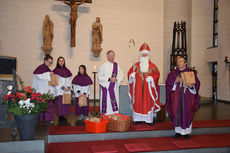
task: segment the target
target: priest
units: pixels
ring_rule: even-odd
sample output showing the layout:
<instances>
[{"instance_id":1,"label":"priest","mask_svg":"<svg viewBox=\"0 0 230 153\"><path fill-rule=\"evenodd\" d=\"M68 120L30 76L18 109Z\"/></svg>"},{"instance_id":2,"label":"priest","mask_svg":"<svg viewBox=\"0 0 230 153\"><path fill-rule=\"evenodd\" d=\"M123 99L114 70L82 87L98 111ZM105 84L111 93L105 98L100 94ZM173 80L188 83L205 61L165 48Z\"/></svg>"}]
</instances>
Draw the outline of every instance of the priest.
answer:
<instances>
[{"instance_id":1,"label":"priest","mask_svg":"<svg viewBox=\"0 0 230 153\"><path fill-rule=\"evenodd\" d=\"M100 109L100 112L105 114L106 115L114 114L119 112L119 87L121 82L123 78L123 73L121 69L117 63L115 61L114 63L115 56L115 52L111 50L109 50L106 55L107 55L107 62L106 62L100 66L98 73L98 81L101 87Z\"/></svg>"},{"instance_id":2,"label":"priest","mask_svg":"<svg viewBox=\"0 0 230 153\"><path fill-rule=\"evenodd\" d=\"M33 73L33 82L32 86L36 91L37 92L44 94L48 93L48 92L53 94L53 87L48 84L48 83L50 80L50 75L53 74L50 69L49 67L53 64L53 57L49 55L46 55L44 59L44 63L38 66ZM48 108L46 112L42 112L40 115L39 119L42 120L50 121L51 125L53 125L54 117L53 105L53 101L49 101L48 104Z\"/></svg>"},{"instance_id":3,"label":"priest","mask_svg":"<svg viewBox=\"0 0 230 153\"><path fill-rule=\"evenodd\" d=\"M131 101L131 107L133 110L133 121L134 123L139 122L144 122L150 125L153 125L153 116L154 118L156 112L160 111L160 106L158 88L158 82L160 75L159 71L156 65L150 61L150 47L145 42L140 48L139 52L140 56L140 61L136 63L130 68L128 72L129 88L129 94Z\"/></svg>"},{"instance_id":4,"label":"priest","mask_svg":"<svg viewBox=\"0 0 230 153\"><path fill-rule=\"evenodd\" d=\"M194 114L199 108L199 98L198 94L200 85L200 82L195 73L194 74L195 80L195 84L187 83L182 76L182 72L190 72L194 71L187 67L187 64L185 59L183 56L179 56L177 60L177 68L168 74L168 76L166 82L166 108L170 116L172 121L175 128L175 134L174 138L178 138L182 136L186 139L188 139L190 134L192 130L192 121Z\"/></svg>"}]
</instances>

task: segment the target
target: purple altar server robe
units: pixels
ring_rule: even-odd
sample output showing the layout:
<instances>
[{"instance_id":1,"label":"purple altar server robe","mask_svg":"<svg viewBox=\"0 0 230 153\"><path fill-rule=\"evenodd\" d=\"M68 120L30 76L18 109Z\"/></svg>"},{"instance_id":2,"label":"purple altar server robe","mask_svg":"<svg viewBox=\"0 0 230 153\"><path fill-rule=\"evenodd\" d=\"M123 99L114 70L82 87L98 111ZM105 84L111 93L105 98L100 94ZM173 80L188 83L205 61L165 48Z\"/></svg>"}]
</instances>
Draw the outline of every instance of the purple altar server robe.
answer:
<instances>
[{"instance_id":1,"label":"purple altar server robe","mask_svg":"<svg viewBox=\"0 0 230 153\"><path fill-rule=\"evenodd\" d=\"M71 105L69 104L62 104L64 91L63 89L66 88L71 88L71 78L72 74L70 70L66 68L56 68L53 70L54 74L59 75L59 84L56 86L55 87L54 94L55 92L55 101L56 115L59 116L69 115L71 113L70 108Z\"/></svg>"},{"instance_id":2,"label":"purple altar server robe","mask_svg":"<svg viewBox=\"0 0 230 153\"><path fill-rule=\"evenodd\" d=\"M84 116L88 116L89 110L89 99L90 89L90 85L94 83L92 82L91 78L87 75L84 75L80 74L76 76L75 77L72 82L73 86L74 86L75 100L75 112L77 116L81 115L82 113ZM81 93L82 94L86 94L87 98L87 103L88 105L84 107L79 107L78 100L79 95ZM79 90L81 92L79 93L78 92Z\"/></svg>"},{"instance_id":3,"label":"purple altar server robe","mask_svg":"<svg viewBox=\"0 0 230 153\"><path fill-rule=\"evenodd\" d=\"M33 79L33 83L32 87L38 92L42 94L50 92L51 93L53 93L53 90L51 86L49 86L48 81L50 81L50 76L49 72L51 72L51 71L47 65L43 64L37 67L33 73L34 75ZM53 121L54 119L53 105L53 101L49 101L48 104L48 109L44 112L40 113L40 117L39 118L40 120Z\"/></svg>"}]
</instances>

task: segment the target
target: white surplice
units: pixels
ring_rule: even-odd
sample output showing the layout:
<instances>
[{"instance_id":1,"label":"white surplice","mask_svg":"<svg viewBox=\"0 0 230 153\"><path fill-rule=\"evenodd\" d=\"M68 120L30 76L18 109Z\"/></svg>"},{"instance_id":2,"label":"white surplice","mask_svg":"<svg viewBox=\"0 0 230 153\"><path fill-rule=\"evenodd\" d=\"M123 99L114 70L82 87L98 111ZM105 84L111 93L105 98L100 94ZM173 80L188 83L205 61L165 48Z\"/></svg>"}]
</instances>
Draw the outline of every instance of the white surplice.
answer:
<instances>
[{"instance_id":1,"label":"white surplice","mask_svg":"<svg viewBox=\"0 0 230 153\"><path fill-rule=\"evenodd\" d=\"M106 62L100 66L98 73L98 82L99 84L107 89L107 111L106 115L117 113L120 111L116 111L114 113L111 104L110 96L108 90L109 85L110 83L109 78L111 78L113 69L113 63L112 63L108 61ZM119 89L120 83L122 80L124 75L121 69L118 64L117 69L118 67L117 76L117 80L114 88L117 104L119 110ZM101 89L100 102L100 112L102 112L102 91Z\"/></svg>"},{"instance_id":2,"label":"white surplice","mask_svg":"<svg viewBox=\"0 0 230 153\"><path fill-rule=\"evenodd\" d=\"M33 87L36 91L37 92L41 93L42 94L49 93L47 92L54 93L53 89L54 88L47 83L49 82L51 78L50 77L50 72L44 72L46 73L38 74L34 74L33 76L33 80L32 89Z\"/></svg>"},{"instance_id":3,"label":"white surplice","mask_svg":"<svg viewBox=\"0 0 230 153\"><path fill-rule=\"evenodd\" d=\"M67 93L71 93L69 92L65 92L62 88L64 85L64 88L68 88L71 89L72 83L71 77L63 78L65 77L58 76L58 85L54 87L54 96L64 95L62 94Z\"/></svg>"},{"instance_id":4,"label":"white surplice","mask_svg":"<svg viewBox=\"0 0 230 153\"><path fill-rule=\"evenodd\" d=\"M75 97L79 97L81 92L81 94L87 93L86 94L86 96L89 97L90 91L90 85L85 86L75 85L73 84L74 91ZM79 91L80 91L80 93L76 92Z\"/></svg>"}]
</instances>

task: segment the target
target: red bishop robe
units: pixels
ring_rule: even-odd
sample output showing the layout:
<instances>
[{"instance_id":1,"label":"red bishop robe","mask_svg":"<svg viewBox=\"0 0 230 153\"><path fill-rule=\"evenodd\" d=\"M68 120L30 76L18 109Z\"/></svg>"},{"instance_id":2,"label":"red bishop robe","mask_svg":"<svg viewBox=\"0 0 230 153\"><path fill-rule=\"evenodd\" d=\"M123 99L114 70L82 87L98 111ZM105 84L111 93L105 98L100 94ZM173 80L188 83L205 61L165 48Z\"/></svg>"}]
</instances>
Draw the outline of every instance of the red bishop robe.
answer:
<instances>
[{"instance_id":1,"label":"red bishop robe","mask_svg":"<svg viewBox=\"0 0 230 153\"><path fill-rule=\"evenodd\" d=\"M144 73L143 74L140 70L140 62L137 62L133 68L133 66L129 69L128 73L129 87L129 95L131 100L131 104L133 111L133 117L134 121L144 121L147 123L152 123L153 121L153 117L154 113L160 111L159 92L158 86L158 82L160 75L159 71L155 64L154 64L150 61L149 60L149 65L148 72ZM135 74L134 76L133 71L134 69ZM133 93L134 91L134 95L133 97ZM134 85L134 90L133 88Z\"/></svg>"}]
</instances>

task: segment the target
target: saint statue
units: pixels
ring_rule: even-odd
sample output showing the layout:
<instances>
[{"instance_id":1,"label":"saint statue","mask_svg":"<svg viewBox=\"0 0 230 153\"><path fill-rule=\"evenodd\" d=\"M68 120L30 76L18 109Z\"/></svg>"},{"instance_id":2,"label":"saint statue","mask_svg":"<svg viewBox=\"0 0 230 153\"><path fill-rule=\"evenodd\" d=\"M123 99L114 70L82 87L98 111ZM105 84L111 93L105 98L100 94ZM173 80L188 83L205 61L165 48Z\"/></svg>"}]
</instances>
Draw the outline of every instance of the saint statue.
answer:
<instances>
[{"instance_id":1,"label":"saint statue","mask_svg":"<svg viewBox=\"0 0 230 153\"><path fill-rule=\"evenodd\" d=\"M52 21L50 19L49 15L46 15L44 20L43 23L43 44L42 48L44 51L45 55L50 55L51 52L53 48L52 47L52 43L54 35L53 30L54 25Z\"/></svg>"},{"instance_id":2,"label":"saint statue","mask_svg":"<svg viewBox=\"0 0 230 153\"><path fill-rule=\"evenodd\" d=\"M101 44L103 40L102 24L100 22L100 17L97 17L95 22L92 25L92 50L94 54L95 57L98 57L101 51L102 51Z\"/></svg>"}]
</instances>

